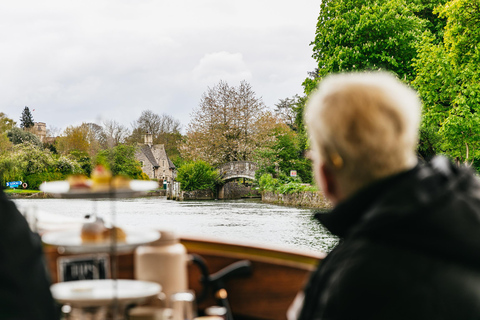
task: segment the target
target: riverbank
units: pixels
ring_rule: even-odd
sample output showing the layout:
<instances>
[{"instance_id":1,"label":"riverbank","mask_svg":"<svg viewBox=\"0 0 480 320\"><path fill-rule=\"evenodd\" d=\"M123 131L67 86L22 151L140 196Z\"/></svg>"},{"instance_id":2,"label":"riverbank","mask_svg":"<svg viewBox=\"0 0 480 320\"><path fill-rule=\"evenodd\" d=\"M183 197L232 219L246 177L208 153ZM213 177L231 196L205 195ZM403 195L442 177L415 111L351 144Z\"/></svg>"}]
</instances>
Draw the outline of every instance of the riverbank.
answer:
<instances>
[{"instance_id":1,"label":"riverbank","mask_svg":"<svg viewBox=\"0 0 480 320\"><path fill-rule=\"evenodd\" d=\"M262 202L281 205L298 207L307 208L324 209L328 209L332 208L331 202L326 198L324 194L318 191L305 191L290 193L278 193L271 191L263 191L262 194Z\"/></svg>"},{"instance_id":2,"label":"riverbank","mask_svg":"<svg viewBox=\"0 0 480 320\"><path fill-rule=\"evenodd\" d=\"M23 189L17 190L7 189L3 192L11 199L33 199L52 198L54 197L50 194L46 194L43 192L36 190L21 190Z\"/></svg>"},{"instance_id":3,"label":"riverbank","mask_svg":"<svg viewBox=\"0 0 480 320\"><path fill-rule=\"evenodd\" d=\"M46 199L55 198L55 196L51 194L33 190L29 191L22 190L22 192L9 192L5 190L4 189L5 194L11 199ZM159 197L166 196L166 190L162 189L157 190L148 192L143 196L147 197Z\"/></svg>"},{"instance_id":4,"label":"riverbank","mask_svg":"<svg viewBox=\"0 0 480 320\"><path fill-rule=\"evenodd\" d=\"M285 194L287 193L278 193L270 191L263 191L261 196L262 202L280 205L304 208L329 209L332 208L332 205L321 192L315 191L304 191ZM47 199L54 198L53 195L38 191L33 190L30 192L6 192L7 196L12 199ZM182 192L182 197L178 200L212 200L217 199L212 192L203 191L203 193L195 192ZM159 197L166 195L166 190L161 189L146 194L145 197Z\"/></svg>"}]
</instances>

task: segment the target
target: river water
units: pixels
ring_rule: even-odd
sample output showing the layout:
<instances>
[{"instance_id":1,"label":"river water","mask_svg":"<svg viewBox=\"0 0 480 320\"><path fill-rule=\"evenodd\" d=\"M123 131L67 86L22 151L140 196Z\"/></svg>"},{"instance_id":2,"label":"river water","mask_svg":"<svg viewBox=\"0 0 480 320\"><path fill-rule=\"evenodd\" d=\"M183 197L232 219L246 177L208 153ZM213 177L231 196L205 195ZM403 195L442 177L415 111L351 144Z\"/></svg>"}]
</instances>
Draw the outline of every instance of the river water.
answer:
<instances>
[{"instance_id":1,"label":"river water","mask_svg":"<svg viewBox=\"0 0 480 320\"><path fill-rule=\"evenodd\" d=\"M40 221L44 219L68 221L83 221L85 215L97 214L106 220L113 220L118 226L153 228L174 230L183 235L200 236L260 245L265 244L284 247L329 252L336 243L336 239L312 218L312 210L281 206L263 203L259 199L245 200L183 201L183 202L168 200L164 197L146 197L148 198L119 199L115 201L103 200L53 199L14 199L20 210L34 212Z\"/></svg>"}]
</instances>

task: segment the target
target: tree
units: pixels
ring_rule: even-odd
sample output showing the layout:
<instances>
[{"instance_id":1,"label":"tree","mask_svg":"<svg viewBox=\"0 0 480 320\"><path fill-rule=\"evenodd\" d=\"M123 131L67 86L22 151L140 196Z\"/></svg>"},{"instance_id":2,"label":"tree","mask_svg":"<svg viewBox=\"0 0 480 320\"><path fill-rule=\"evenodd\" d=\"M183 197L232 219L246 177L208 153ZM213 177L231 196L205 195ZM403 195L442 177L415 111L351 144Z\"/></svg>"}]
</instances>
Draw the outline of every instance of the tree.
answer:
<instances>
[{"instance_id":1,"label":"tree","mask_svg":"<svg viewBox=\"0 0 480 320\"><path fill-rule=\"evenodd\" d=\"M11 149L13 145L9 139L7 135L7 133L0 133L0 156Z\"/></svg>"},{"instance_id":2,"label":"tree","mask_svg":"<svg viewBox=\"0 0 480 320\"><path fill-rule=\"evenodd\" d=\"M33 115L31 113L28 107L26 106L25 106L20 119L21 123L20 124L21 128L26 129L33 127L34 125Z\"/></svg>"},{"instance_id":3,"label":"tree","mask_svg":"<svg viewBox=\"0 0 480 320\"><path fill-rule=\"evenodd\" d=\"M133 179L149 179L142 171L140 162L136 160L135 153L136 149L135 146L122 145L118 145L110 149L101 150L97 155L96 162L105 166L111 170L113 175L121 175L129 177Z\"/></svg>"},{"instance_id":4,"label":"tree","mask_svg":"<svg viewBox=\"0 0 480 320\"><path fill-rule=\"evenodd\" d=\"M318 63L318 68L312 78L307 78L304 83L305 91L308 94L314 90L318 81L329 73L364 70L387 70L393 72L401 79L412 81L415 77L415 71L411 61L417 56L417 46L424 31L430 29L434 30L441 29L442 19L435 19L432 14L433 7L444 0L431 1L419 0L414 1L396 0L326 0L321 2L321 8L318 20L315 39L313 43L313 57Z\"/></svg>"},{"instance_id":5,"label":"tree","mask_svg":"<svg viewBox=\"0 0 480 320\"><path fill-rule=\"evenodd\" d=\"M104 139L103 130L101 126L91 123L83 123L79 126L70 126L66 128L61 136L56 139L56 148L60 153L67 154L74 150L87 153L91 156L95 156L100 149L102 140Z\"/></svg>"},{"instance_id":6,"label":"tree","mask_svg":"<svg viewBox=\"0 0 480 320\"><path fill-rule=\"evenodd\" d=\"M202 97L198 108L194 110L187 128L186 140L181 150L182 154L186 159L195 160L201 159L211 164L216 165L231 161L250 160L257 145L262 142L258 138L259 127L258 122L265 108L262 99L257 97L249 84L243 80L238 87L233 87L221 80L217 85L211 88L209 87Z\"/></svg>"},{"instance_id":7,"label":"tree","mask_svg":"<svg viewBox=\"0 0 480 320\"><path fill-rule=\"evenodd\" d=\"M13 122L13 119L8 118L6 114L2 112L0 112L0 133L3 133L7 131L12 129L16 124L14 120Z\"/></svg>"},{"instance_id":8,"label":"tree","mask_svg":"<svg viewBox=\"0 0 480 320\"><path fill-rule=\"evenodd\" d=\"M14 181L18 180L26 182L30 188L35 189L44 181L61 180L65 179L68 175L82 172L80 166L74 161L65 157L59 157L55 156L49 151L27 142L13 146L11 151L0 156L0 174L3 185L8 181Z\"/></svg>"},{"instance_id":9,"label":"tree","mask_svg":"<svg viewBox=\"0 0 480 320\"><path fill-rule=\"evenodd\" d=\"M178 148L182 140L182 136L180 132L181 128L180 121L169 115L165 114L159 115L150 110L144 110L138 120L137 120L132 123L133 130L131 136L126 140L130 143L143 143L145 134L148 133L152 134L154 144L163 144L167 153L172 161L177 162L177 160L180 155Z\"/></svg>"},{"instance_id":10,"label":"tree","mask_svg":"<svg viewBox=\"0 0 480 320\"><path fill-rule=\"evenodd\" d=\"M480 157L480 96L480 53L477 49L480 45L480 6L479 1L454 0L435 10L440 16L447 19L443 42L437 43L435 37L428 33L424 35L418 58L415 61L417 76L413 83L420 93L424 103L424 120L426 131L435 136L432 147L463 163L471 163L476 158Z\"/></svg>"},{"instance_id":11,"label":"tree","mask_svg":"<svg viewBox=\"0 0 480 320\"><path fill-rule=\"evenodd\" d=\"M266 143L256 149L254 158L260 167L256 171L256 176L257 180L266 173L285 179L289 176L291 170L297 171L298 176L303 182L312 183L311 161L303 157L304 151L301 144L300 134L291 129L279 119L271 118L272 127L268 128L266 133L267 137L262 140Z\"/></svg>"},{"instance_id":12,"label":"tree","mask_svg":"<svg viewBox=\"0 0 480 320\"><path fill-rule=\"evenodd\" d=\"M276 107L274 111L279 116L282 121L292 129L295 129L295 125L296 113L294 108L295 104L295 102L298 96L294 96L293 98L287 98L278 100L280 101L274 106Z\"/></svg>"},{"instance_id":13,"label":"tree","mask_svg":"<svg viewBox=\"0 0 480 320\"><path fill-rule=\"evenodd\" d=\"M14 145L26 143L30 143L38 147L40 147L43 145L39 138L34 134L30 132L26 131L23 130L17 127L14 127L8 131L7 132L7 136L8 138Z\"/></svg>"},{"instance_id":14,"label":"tree","mask_svg":"<svg viewBox=\"0 0 480 320\"><path fill-rule=\"evenodd\" d=\"M181 184L181 189L185 191L202 190L210 190L215 191L215 188L222 183L222 181L217 170L214 170L212 166L204 161L200 160L193 162L189 162L185 164L178 169L177 175L177 179Z\"/></svg>"},{"instance_id":15,"label":"tree","mask_svg":"<svg viewBox=\"0 0 480 320\"><path fill-rule=\"evenodd\" d=\"M129 133L128 129L114 120L103 121L103 133L105 142L104 148L109 147L113 147L125 142L126 139Z\"/></svg>"}]
</instances>

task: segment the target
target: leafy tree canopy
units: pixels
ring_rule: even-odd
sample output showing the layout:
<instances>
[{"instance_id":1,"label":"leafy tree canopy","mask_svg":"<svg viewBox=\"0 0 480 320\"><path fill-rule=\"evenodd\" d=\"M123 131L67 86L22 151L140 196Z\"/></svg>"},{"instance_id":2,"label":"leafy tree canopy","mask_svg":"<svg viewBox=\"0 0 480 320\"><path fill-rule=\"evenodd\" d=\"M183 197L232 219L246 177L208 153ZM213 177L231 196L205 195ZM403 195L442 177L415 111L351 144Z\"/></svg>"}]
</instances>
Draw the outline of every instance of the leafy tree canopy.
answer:
<instances>
[{"instance_id":1,"label":"leafy tree canopy","mask_svg":"<svg viewBox=\"0 0 480 320\"><path fill-rule=\"evenodd\" d=\"M99 150L104 139L103 131L101 126L91 123L83 123L79 126L68 126L64 131L61 136L57 137L56 142L56 149L61 153L66 155L73 151L78 151L87 153L91 156L94 156Z\"/></svg>"},{"instance_id":2,"label":"leafy tree canopy","mask_svg":"<svg viewBox=\"0 0 480 320\"><path fill-rule=\"evenodd\" d=\"M308 94L314 90L318 80L330 73L363 70L387 70L396 74L400 78L411 82L415 77L415 71L411 61L417 56L417 47L423 32L427 30L432 30L440 36L444 21L442 19L434 16L432 12L433 8L445 0L430 1L422 0L409 1L400 0L326 0L322 2L316 30L316 36L313 45L313 57L318 63L318 68L311 78L307 78L304 83L305 91Z\"/></svg>"},{"instance_id":3,"label":"leafy tree canopy","mask_svg":"<svg viewBox=\"0 0 480 320\"><path fill-rule=\"evenodd\" d=\"M65 179L69 174L81 173L81 169L77 162L62 156L59 157L54 155L49 151L34 145L28 142L14 145L11 151L0 156L0 180L4 186L7 181L25 181L29 186L29 188L36 189L44 181L60 180Z\"/></svg>"},{"instance_id":4,"label":"leafy tree canopy","mask_svg":"<svg viewBox=\"0 0 480 320\"><path fill-rule=\"evenodd\" d=\"M2 112L0 112L0 133L3 133L7 131L12 129L16 124L14 120L13 122L13 119L8 118L6 114Z\"/></svg>"},{"instance_id":5,"label":"leafy tree canopy","mask_svg":"<svg viewBox=\"0 0 480 320\"><path fill-rule=\"evenodd\" d=\"M238 87L234 87L221 80L217 85L207 90L203 95L198 108L193 111L191 120L187 128L187 135L181 151L183 157L190 160L196 160L200 159L212 164L216 165L232 161L245 160L251 160L253 152L262 141L259 135L263 129L263 125L259 121L264 113L265 107L261 98L257 97L251 86L246 81L242 81Z\"/></svg>"},{"instance_id":6,"label":"leafy tree canopy","mask_svg":"<svg viewBox=\"0 0 480 320\"><path fill-rule=\"evenodd\" d=\"M439 8L435 11L447 20L443 42L437 44L434 37L429 34L425 34L422 40L418 57L415 61L417 76L413 83L420 93L424 103L424 128L431 138L432 146L438 152L446 153L460 162L470 162L480 156L480 93L480 52L478 48L480 44L480 8L479 1L454 0Z\"/></svg>"},{"instance_id":7,"label":"leafy tree canopy","mask_svg":"<svg viewBox=\"0 0 480 320\"><path fill-rule=\"evenodd\" d=\"M140 162L136 159L135 154L136 150L135 146L122 145L118 145L110 149L101 150L97 155L96 162L103 165L111 170L113 175L121 175L135 179L143 179L148 180L148 178L142 171Z\"/></svg>"},{"instance_id":8,"label":"leafy tree canopy","mask_svg":"<svg viewBox=\"0 0 480 320\"><path fill-rule=\"evenodd\" d=\"M257 179L264 174L268 173L280 178L287 179L291 170L297 171L298 176L302 182L312 183L311 162L303 157L303 150L301 146L301 135L288 127L285 123L277 122L275 126L269 130L269 138L264 140L268 142L255 150L255 160L259 165L256 175Z\"/></svg>"},{"instance_id":9,"label":"leafy tree canopy","mask_svg":"<svg viewBox=\"0 0 480 320\"><path fill-rule=\"evenodd\" d=\"M7 136L11 142L15 145L25 143L30 143L38 147L42 147L42 143L38 137L34 134L28 131L25 131L17 127L14 127L8 131L7 132Z\"/></svg>"}]
</instances>

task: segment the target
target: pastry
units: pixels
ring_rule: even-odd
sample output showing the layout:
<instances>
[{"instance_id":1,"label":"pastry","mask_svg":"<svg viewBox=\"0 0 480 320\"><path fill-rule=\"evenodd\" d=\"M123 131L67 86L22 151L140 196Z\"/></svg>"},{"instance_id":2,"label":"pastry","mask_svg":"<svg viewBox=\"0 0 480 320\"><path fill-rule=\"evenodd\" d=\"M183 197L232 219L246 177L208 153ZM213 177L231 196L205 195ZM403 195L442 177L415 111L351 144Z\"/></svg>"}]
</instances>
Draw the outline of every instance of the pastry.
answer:
<instances>
[{"instance_id":1,"label":"pastry","mask_svg":"<svg viewBox=\"0 0 480 320\"><path fill-rule=\"evenodd\" d=\"M110 188L110 184L112 177L112 173L102 165L97 165L91 174L92 184L92 189L95 190L107 190Z\"/></svg>"},{"instance_id":2,"label":"pastry","mask_svg":"<svg viewBox=\"0 0 480 320\"><path fill-rule=\"evenodd\" d=\"M117 227L111 227L113 228L108 228L103 232L103 236L105 240L107 240L111 239L112 235L112 233L115 233L115 237L116 241L123 242L127 241L126 240L126 234L121 228Z\"/></svg>"},{"instance_id":3,"label":"pastry","mask_svg":"<svg viewBox=\"0 0 480 320\"><path fill-rule=\"evenodd\" d=\"M81 231L81 239L83 243L97 243L109 241L112 237L112 233L115 233L115 237L116 241L122 242L126 242L126 234L120 227L115 227L109 228L105 226L103 219L97 217L96 221L83 224Z\"/></svg>"},{"instance_id":4,"label":"pastry","mask_svg":"<svg viewBox=\"0 0 480 320\"><path fill-rule=\"evenodd\" d=\"M129 189L130 187L130 179L124 176L114 176L112 180L112 187L115 189Z\"/></svg>"},{"instance_id":5,"label":"pastry","mask_svg":"<svg viewBox=\"0 0 480 320\"><path fill-rule=\"evenodd\" d=\"M69 182L70 189L81 189L90 188L90 182L85 175L77 174L75 175L71 175L67 178L68 184Z\"/></svg>"},{"instance_id":6,"label":"pastry","mask_svg":"<svg viewBox=\"0 0 480 320\"><path fill-rule=\"evenodd\" d=\"M97 220L93 222L84 223L81 230L81 238L82 242L86 243L91 242L100 242L104 241L104 233L107 228L105 227L104 222L101 218L97 218Z\"/></svg>"}]
</instances>

